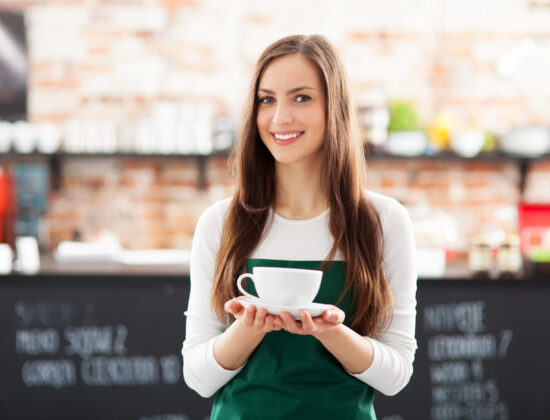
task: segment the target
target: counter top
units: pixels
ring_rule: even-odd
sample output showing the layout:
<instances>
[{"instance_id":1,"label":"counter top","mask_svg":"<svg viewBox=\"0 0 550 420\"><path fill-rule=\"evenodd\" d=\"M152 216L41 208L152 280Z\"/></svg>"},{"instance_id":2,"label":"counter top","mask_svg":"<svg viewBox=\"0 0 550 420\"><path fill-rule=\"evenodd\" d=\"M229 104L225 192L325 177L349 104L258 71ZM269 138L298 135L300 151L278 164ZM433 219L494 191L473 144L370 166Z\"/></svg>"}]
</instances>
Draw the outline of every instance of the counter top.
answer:
<instances>
[{"instance_id":1,"label":"counter top","mask_svg":"<svg viewBox=\"0 0 550 420\"><path fill-rule=\"evenodd\" d=\"M60 263L50 256L43 256L41 259L41 267L38 276L58 276L62 277L75 275L80 276L134 277L149 277L153 276L170 277L178 276L189 277L189 267L187 264L173 265L128 265L117 263ZM447 263L446 271L443 277L437 278L418 278L422 281L453 280L469 280L476 281L478 277L472 277L467 265L464 261ZM522 281L529 280L537 280L546 279L550 280L550 273L539 273L529 269L529 273L522 276L517 279ZM11 276L22 276L24 275L14 271ZM499 281L501 280L486 277L482 279L489 280Z\"/></svg>"},{"instance_id":2,"label":"counter top","mask_svg":"<svg viewBox=\"0 0 550 420\"><path fill-rule=\"evenodd\" d=\"M117 263L107 262L87 263L60 263L50 256L41 256L41 266L38 275L58 275L62 276L71 275L100 275L115 276L119 275L124 276L153 276L157 275L166 276L189 276L189 267L187 264L175 265L128 265ZM20 275L14 271L13 275Z\"/></svg>"}]
</instances>

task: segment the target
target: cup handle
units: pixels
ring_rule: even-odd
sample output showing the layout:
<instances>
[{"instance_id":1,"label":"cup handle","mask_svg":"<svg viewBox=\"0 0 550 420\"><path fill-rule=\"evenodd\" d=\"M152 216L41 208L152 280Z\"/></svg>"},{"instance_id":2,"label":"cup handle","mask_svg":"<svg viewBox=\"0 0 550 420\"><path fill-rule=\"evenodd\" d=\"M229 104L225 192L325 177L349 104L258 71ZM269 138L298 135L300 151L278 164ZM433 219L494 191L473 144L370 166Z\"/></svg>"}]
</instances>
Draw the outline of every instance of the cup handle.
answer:
<instances>
[{"instance_id":1,"label":"cup handle","mask_svg":"<svg viewBox=\"0 0 550 420\"><path fill-rule=\"evenodd\" d=\"M256 299L258 299L258 296L253 295L247 292L242 286L242 280L246 278L250 278L254 281L254 278L252 274L248 273L243 273L245 274L240 275L237 280L237 286L240 292L246 296Z\"/></svg>"}]
</instances>

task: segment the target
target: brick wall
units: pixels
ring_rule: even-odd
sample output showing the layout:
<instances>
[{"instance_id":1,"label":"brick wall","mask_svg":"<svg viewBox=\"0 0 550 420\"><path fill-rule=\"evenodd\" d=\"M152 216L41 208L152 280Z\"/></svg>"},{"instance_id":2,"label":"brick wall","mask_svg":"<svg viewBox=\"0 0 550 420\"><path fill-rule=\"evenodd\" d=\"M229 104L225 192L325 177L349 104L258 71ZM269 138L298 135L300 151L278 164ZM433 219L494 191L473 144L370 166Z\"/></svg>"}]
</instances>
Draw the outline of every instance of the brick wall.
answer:
<instances>
[{"instance_id":1,"label":"brick wall","mask_svg":"<svg viewBox=\"0 0 550 420\"><path fill-rule=\"evenodd\" d=\"M232 187L224 158L212 158L207 165L207 181L205 190L198 189L198 169L196 160L181 158L161 158L157 159L141 158L68 158L63 165L60 191L51 194L48 213L51 235L48 241L53 249L61 240L73 240L76 234L83 239L92 240L101 229L108 229L118 236L123 247L129 249L190 247L195 225L201 212L212 202L232 195Z\"/></svg>"},{"instance_id":2,"label":"brick wall","mask_svg":"<svg viewBox=\"0 0 550 420\"><path fill-rule=\"evenodd\" d=\"M416 159L412 160L382 160L370 161L368 182L371 189L394 197L409 208L416 228L417 245L444 245L459 251L465 251L472 236L481 233L493 233L497 230L505 233L517 233L517 204L521 197L520 190L520 167L512 162L486 161L457 161Z\"/></svg>"},{"instance_id":3,"label":"brick wall","mask_svg":"<svg viewBox=\"0 0 550 420\"><path fill-rule=\"evenodd\" d=\"M398 1L317 0L266 2L235 0L230 3L212 0L99 0L92 2L81 0L17 0L0 2L0 7L26 10L31 73L29 100L31 121L62 121L75 116L108 116L115 119L136 118L147 113L151 104L160 99L206 99L215 102L226 112L238 116L254 62L263 48L278 37L294 33L320 33L330 37L346 64L358 102L367 102L374 97L410 99L415 102L426 120L442 109L449 109L490 129L501 132L516 124L547 122L545 111L550 104L550 84L546 83L550 68L550 9L547 2L524 0L484 1L426 0L410 2ZM497 73L499 60L520 48L525 37L536 42L512 75L506 76Z\"/></svg>"},{"instance_id":4,"label":"brick wall","mask_svg":"<svg viewBox=\"0 0 550 420\"><path fill-rule=\"evenodd\" d=\"M292 33L320 33L329 37L338 49L347 68L358 105L369 105L400 98L415 102L425 123L442 110L451 111L468 123L502 134L520 124L548 124L550 57L550 8L547 1L515 0L462 0L380 1L330 0L279 1L151 0L49 0L0 1L0 7L26 11L30 66L29 91L29 120L62 124L76 118L106 119L121 125L135 123L151 115L154 105L160 101L207 101L216 105L216 113L238 119L255 59L265 46L277 38ZM126 248L188 246L198 213L214 199L232 193L224 158L209 162L207 190L197 189L195 161L182 159L93 159L68 159L63 162L61 189L52 193L49 210L52 247L78 230L86 237L104 226L118 233ZM497 209L513 206L519 198L517 166L505 163L471 163L399 160L372 162L370 172L371 188L396 196L409 205L427 203L456 215L467 236L481 228ZM550 201L548 188L549 166L543 163L532 166L524 196L531 201ZM525 39L532 40L525 59L508 75L498 72L500 62L521 48Z\"/></svg>"},{"instance_id":5,"label":"brick wall","mask_svg":"<svg viewBox=\"0 0 550 420\"><path fill-rule=\"evenodd\" d=\"M206 189L198 189L197 162L191 159L177 158L143 159L117 158L102 159L90 158L69 158L63 164L61 190L51 195L48 217L50 221L51 236L49 241L53 247L62 240L73 239L76 230L83 239L91 239L100 229L109 229L118 235L124 247L130 249L180 247L190 247L194 227L202 210L215 200L230 196L234 190L225 157L209 159L206 170ZM521 197L519 188L520 174L518 165L511 162L484 162L390 159L371 159L369 163L368 181L369 189L395 197L412 210L417 219L428 218L436 220L439 212L458 227L448 247L464 251L472 235L493 228L498 228L510 233L517 232L516 206ZM534 164L527 176L526 197L537 197L537 201L550 201L548 185L550 171L547 163ZM418 243L428 245L433 244L433 239L423 237L419 232ZM497 214L504 214L504 219L498 220ZM421 209L430 211L426 215Z\"/></svg>"}]
</instances>

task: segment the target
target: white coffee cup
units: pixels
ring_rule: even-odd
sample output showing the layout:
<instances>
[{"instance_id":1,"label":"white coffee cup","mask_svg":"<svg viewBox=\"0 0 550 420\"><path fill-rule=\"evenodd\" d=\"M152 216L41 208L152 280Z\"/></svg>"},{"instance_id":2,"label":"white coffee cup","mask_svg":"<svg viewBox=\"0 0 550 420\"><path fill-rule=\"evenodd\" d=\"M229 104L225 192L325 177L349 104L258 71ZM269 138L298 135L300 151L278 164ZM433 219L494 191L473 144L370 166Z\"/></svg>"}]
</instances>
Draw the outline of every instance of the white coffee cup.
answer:
<instances>
[{"instance_id":1,"label":"white coffee cup","mask_svg":"<svg viewBox=\"0 0 550 420\"><path fill-rule=\"evenodd\" d=\"M259 299L264 303L285 306L297 306L304 307L312 303L320 288L323 272L319 270L314 270L276 267L253 267L253 274L247 273L241 274L237 280L237 287L244 295L255 299ZM247 292L242 285L242 280L246 278L251 278L259 296L255 296Z\"/></svg>"}]
</instances>

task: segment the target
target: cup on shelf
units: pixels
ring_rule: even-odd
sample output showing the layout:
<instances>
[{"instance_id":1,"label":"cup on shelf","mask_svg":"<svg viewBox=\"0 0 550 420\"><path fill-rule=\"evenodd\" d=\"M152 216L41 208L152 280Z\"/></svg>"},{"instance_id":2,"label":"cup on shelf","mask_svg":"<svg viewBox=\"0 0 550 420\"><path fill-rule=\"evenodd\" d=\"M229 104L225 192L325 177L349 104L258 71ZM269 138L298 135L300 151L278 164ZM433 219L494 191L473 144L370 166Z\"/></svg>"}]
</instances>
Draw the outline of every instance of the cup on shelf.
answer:
<instances>
[{"instance_id":1,"label":"cup on shelf","mask_svg":"<svg viewBox=\"0 0 550 420\"><path fill-rule=\"evenodd\" d=\"M85 148L84 139L84 135L81 122L74 118L67 121L64 126L64 150L69 153L83 153Z\"/></svg>"},{"instance_id":2,"label":"cup on shelf","mask_svg":"<svg viewBox=\"0 0 550 420\"><path fill-rule=\"evenodd\" d=\"M157 153L157 138L152 121L147 118L143 118L138 121L136 127L135 150L137 153L148 154L153 154Z\"/></svg>"},{"instance_id":3,"label":"cup on shelf","mask_svg":"<svg viewBox=\"0 0 550 420\"><path fill-rule=\"evenodd\" d=\"M0 243L0 274L4 275L9 274L12 270L12 266L13 252L10 246L4 243Z\"/></svg>"},{"instance_id":4,"label":"cup on shelf","mask_svg":"<svg viewBox=\"0 0 550 420\"><path fill-rule=\"evenodd\" d=\"M33 125L25 121L18 121L12 124L13 130L13 134L14 148L16 152L21 153L30 153L34 151L36 147L36 134Z\"/></svg>"},{"instance_id":5,"label":"cup on shelf","mask_svg":"<svg viewBox=\"0 0 550 420\"><path fill-rule=\"evenodd\" d=\"M61 134L59 129L55 124L40 124L36 126L36 132L38 141L37 146L38 151L42 153L49 154L55 153L58 150L61 139Z\"/></svg>"},{"instance_id":6,"label":"cup on shelf","mask_svg":"<svg viewBox=\"0 0 550 420\"><path fill-rule=\"evenodd\" d=\"M485 136L483 132L475 130L466 131L453 134L450 139L450 145L452 149L457 155L468 158L471 158L479 154L482 150L483 146L485 142Z\"/></svg>"},{"instance_id":7,"label":"cup on shelf","mask_svg":"<svg viewBox=\"0 0 550 420\"><path fill-rule=\"evenodd\" d=\"M406 156L412 157L422 155L425 151L428 144L427 138L424 132L420 131L398 131L389 133L385 146L388 152L393 155Z\"/></svg>"},{"instance_id":8,"label":"cup on shelf","mask_svg":"<svg viewBox=\"0 0 550 420\"><path fill-rule=\"evenodd\" d=\"M5 121L0 121L0 153L6 153L11 150L12 142L12 123Z\"/></svg>"},{"instance_id":9,"label":"cup on shelf","mask_svg":"<svg viewBox=\"0 0 550 420\"><path fill-rule=\"evenodd\" d=\"M40 257L38 243L37 239L35 237L27 236L21 236L16 238L16 252L17 258L14 269L25 274L36 274L40 268Z\"/></svg>"},{"instance_id":10,"label":"cup on shelf","mask_svg":"<svg viewBox=\"0 0 550 420\"><path fill-rule=\"evenodd\" d=\"M113 154L117 152L118 148L117 128L117 124L113 120L105 119L100 122L99 127L99 137L101 145L100 148L101 153L109 154Z\"/></svg>"}]
</instances>

